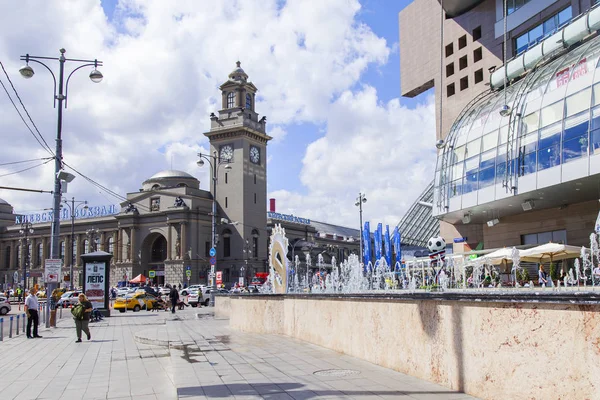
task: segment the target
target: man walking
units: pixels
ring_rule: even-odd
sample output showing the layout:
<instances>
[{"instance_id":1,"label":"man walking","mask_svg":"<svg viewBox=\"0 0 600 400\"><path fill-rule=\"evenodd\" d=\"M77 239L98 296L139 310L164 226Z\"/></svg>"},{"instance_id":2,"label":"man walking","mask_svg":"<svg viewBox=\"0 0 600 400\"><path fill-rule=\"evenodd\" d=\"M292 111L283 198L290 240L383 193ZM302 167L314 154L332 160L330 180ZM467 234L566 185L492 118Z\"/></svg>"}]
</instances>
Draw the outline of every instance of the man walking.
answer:
<instances>
[{"instance_id":1,"label":"man walking","mask_svg":"<svg viewBox=\"0 0 600 400\"><path fill-rule=\"evenodd\" d=\"M35 287L31 289L29 294L25 300L25 304L24 308L28 319L27 324L26 334L27 338L41 338L42 336L38 335L38 326L39 320L38 311L39 305L38 300L36 296L37 291ZM33 335L31 335L31 330L33 324Z\"/></svg>"},{"instance_id":2,"label":"man walking","mask_svg":"<svg viewBox=\"0 0 600 400\"><path fill-rule=\"evenodd\" d=\"M178 303L179 299L179 293L175 285L173 285L173 287L170 292L171 309L172 313L175 313L175 309Z\"/></svg>"}]
</instances>

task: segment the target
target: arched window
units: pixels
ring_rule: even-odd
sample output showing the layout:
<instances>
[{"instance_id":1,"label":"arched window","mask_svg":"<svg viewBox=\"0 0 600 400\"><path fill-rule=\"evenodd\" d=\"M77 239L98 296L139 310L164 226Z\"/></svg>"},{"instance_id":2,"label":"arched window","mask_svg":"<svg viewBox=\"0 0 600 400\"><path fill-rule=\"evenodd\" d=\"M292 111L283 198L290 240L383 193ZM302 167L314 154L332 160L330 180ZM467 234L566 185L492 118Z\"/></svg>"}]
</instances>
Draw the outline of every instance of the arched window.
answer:
<instances>
[{"instance_id":1,"label":"arched window","mask_svg":"<svg viewBox=\"0 0 600 400\"><path fill-rule=\"evenodd\" d=\"M160 189L160 185L156 184L152 186L151 190L154 190L152 191Z\"/></svg>"},{"instance_id":2,"label":"arched window","mask_svg":"<svg viewBox=\"0 0 600 400\"><path fill-rule=\"evenodd\" d=\"M233 92L231 92L227 94L227 108L234 108L235 104L235 93Z\"/></svg>"},{"instance_id":3,"label":"arched window","mask_svg":"<svg viewBox=\"0 0 600 400\"><path fill-rule=\"evenodd\" d=\"M113 237L110 237L108 240L108 246L107 246L109 254L114 254L114 241Z\"/></svg>"},{"instance_id":4,"label":"arched window","mask_svg":"<svg viewBox=\"0 0 600 400\"><path fill-rule=\"evenodd\" d=\"M42 265L43 257L43 244L41 243L40 242L37 246L37 250L36 265L38 266Z\"/></svg>"},{"instance_id":5,"label":"arched window","mask_svg":"<svg viewBox=\"0 0 600 400\"><path fill-rule=\"evenodd\" d=\"M65 253L65 242L64 240L60 242L59 258L64 261Z\"/></svg>"},{"instance_id":6,"label":"arched window","mask_svg":"<svg viewBox=\"0 0 600 400\"><path fill-rule=\"evenodd\" d=\"M10 268L10 267L11 247L9 246L6 247L5 260L5 268Z\"/></svg>"},{"instance_id":7,"label":"arched window","mask_svg":"<svg viewBox=\"0 0 600 400\"><path fill-rule=\"evenodd\" d=\"M152 245L151 252L151 262L161 262L165 260L167 256L167 240L162 235L155 239Z\"/></svg>"},{"instance_id":8,"label":"arched window","mask_svg":"<svg viewBox=\"0 0 600 400\"><path fill-rule=\"evenodd\" d=\"M252 98L251 94L247 93L246 96L246 109L252 110Z\"/></svg>"}]
</instances>

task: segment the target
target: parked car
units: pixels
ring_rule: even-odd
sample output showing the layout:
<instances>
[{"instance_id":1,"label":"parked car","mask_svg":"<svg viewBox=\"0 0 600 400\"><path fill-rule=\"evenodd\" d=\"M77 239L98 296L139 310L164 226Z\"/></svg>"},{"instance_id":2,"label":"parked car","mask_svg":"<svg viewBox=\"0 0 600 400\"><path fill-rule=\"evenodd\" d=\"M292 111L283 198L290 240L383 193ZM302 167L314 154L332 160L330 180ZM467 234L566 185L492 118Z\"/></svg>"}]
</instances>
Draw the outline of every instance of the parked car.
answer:
<instances>
[{"instance_id":1,"label":"parked car","mask_svg":"<svg viewBox=\"0 0 600 400\"><path fill-rule=\"evenodd\" d=\"M63 308L76 305L78 302L78 297L81 292L77 291L69 291L65 293L64 293L58 301L57 303L57 307L63 307Z\"/></svg>"},{"instance_id":2,"label":"parked car","mask_svg":"<svg viewBox=\"0 0 600 400\"><path fill-rule=\"evenodd\" d=\"M186 288L181 289L180 294L183 296L187 296L189 292L191 289L195 289L206 288L206 285L200 284L195 284L197 285L192 285Z\"/></svg>"},{"instance_id":3,"label":"parked car","mask_svg":"<svg viewBox=\"0 0 600 400\"><path fill-rule=\"evenodd\" d=\"M128 287L122 287L117 289L117 297L121 297L126 295L126 294L130 292L130 288Z\"/></svg>"},{"instance_id":4,"label":"parked car","mask_svg":"<svg viewBox=\"0 0 600 400\"><path fill-rule=\"evenodd\" d=\"M117 297L113 305L113 309L117 310L122 313L127 310L131 310L135 312L145 309L149 310L152 309L153 305L158 299L154 296L143 291L139 291L133 294L128 294L122 297Z\"/></svg>"},{"instance_id":5,"label":"parked car","mask_svg":"<svg viewBox=\"0 0 600 400\"><path fill-rule=\"evenodd\" d=\"M167 287L160 287L159 290L159 294L162 295L169 295L171 289Z\"/></svg>"},{"instance_id":6,"label":"parked car","mask_svg":"<svg viewBox=\"0 0 600 400\"><path fill-rule=\"evenodd\" d=\"M4 315L9 314L7 313L11 311L11 305L8 299L4 297L0 297L0 315Z\"/></svg>"},{"instance_id":7,"label":"parked car","mask_svg":"<svg viewBox=\"0 0 600 400\"><path fill-rule=\"evenodd\" d=\"M188 304L192 306L193 307L197 307L199 303L200 293L198 288L190 288L189 290L188 288L187 300Z\"/></svg>"}]
</instances>

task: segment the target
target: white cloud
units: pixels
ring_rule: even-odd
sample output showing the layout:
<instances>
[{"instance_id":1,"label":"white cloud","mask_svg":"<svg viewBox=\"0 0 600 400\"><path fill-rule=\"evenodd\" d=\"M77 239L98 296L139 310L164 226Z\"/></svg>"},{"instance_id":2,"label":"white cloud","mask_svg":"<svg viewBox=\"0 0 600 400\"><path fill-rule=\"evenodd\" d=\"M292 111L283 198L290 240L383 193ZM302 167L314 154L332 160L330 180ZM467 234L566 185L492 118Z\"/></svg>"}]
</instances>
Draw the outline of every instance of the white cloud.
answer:
<instances>
[{"instance_id":1,"label":"white cloud","mask_svg":"<svg viewBox=\"0 0 600 400\"><path fill-rule=\"evenodd\" d=\"M303 123L327 124L326 136L308 145L300 178L309 193L305 196L274 191L280 203L314 219L349 224L355 219L354 198L359 189L367 191L376 217L392 220L400 215L431 175L432 155L429 144L433 139L433 106L429 104L412 111L399 106L398 100L379 105L374 89L368 86L351 93L368 66L384 66L391 51L385 41L356 19L361 4L351 0L312 1L309 8L304 1L248 0L211 2L177 1L120 0L114 23L109 23L98 0L42 2L32 0L15 3L0 2L0 21L4 33L0 41L0 57L48 144L54 149L56 110L52 108L52 79L44 68L32 62L37 75L26 82L18 76L19 56L25 53L58 57L58 47L66 47L66 57L102 59L104 79L98 86L89 82L86 68L74 74L69 84L69 106L63 117L64 160L117 193L136 192L144 179L165 168L181 169L198 176L206 189L208 172L195 166L196 153L207 149L207 139L201 134L209 129L209 113L218 110L219 87L238 59L260 91L256 109L268 117L270 133L279 141L289 140L288 125ZM0 159L9 161L48 156L27 132L5 95L0 94L0 133L4 144L0 149ZM0 179L0 185L52 190L53 164ZM13 204L18 211L49 207L50 196L2 190L0 196ZM105 203L95 188L78 177L69 187L69 196ZM14 169L0 166L0 175Z\"/></svg>"}]
</instances>

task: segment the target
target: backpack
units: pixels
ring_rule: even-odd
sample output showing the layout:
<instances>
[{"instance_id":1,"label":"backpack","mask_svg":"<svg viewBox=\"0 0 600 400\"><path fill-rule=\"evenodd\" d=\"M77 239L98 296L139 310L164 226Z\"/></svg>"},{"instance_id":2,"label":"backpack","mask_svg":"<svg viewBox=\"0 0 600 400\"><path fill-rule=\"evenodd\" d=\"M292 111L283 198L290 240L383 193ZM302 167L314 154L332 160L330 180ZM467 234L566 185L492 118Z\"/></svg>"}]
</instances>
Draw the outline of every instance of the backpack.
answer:
<instances>
[{"instance_id":1,"label":"backpack","mask_svg":"<svg viewBox=\"0 0 600 400\"><path fill-rule=\"evenodd\" d=\"M71 312L75 320L83 320L84 314L84 308L82 304L79 304L77 305L71 309Z\"/></svg>"}]
</instances>

